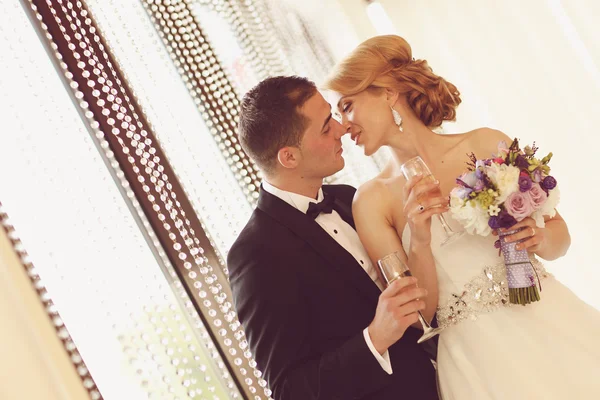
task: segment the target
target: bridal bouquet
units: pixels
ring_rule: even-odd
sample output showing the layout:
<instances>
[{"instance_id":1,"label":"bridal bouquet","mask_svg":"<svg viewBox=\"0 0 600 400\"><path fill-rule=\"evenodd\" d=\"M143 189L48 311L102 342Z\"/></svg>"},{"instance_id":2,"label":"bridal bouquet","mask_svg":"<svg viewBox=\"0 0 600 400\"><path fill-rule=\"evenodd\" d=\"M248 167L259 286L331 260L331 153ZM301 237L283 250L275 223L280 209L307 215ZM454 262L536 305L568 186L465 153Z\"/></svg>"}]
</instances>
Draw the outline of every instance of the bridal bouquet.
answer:
<instances>
[{"instance_id":1,"label":"bridal bouquet","mask_svg":"<svg viewBox=\"0 0 600 400\"><path fill-rule=\"evenodd\" d=\"M457 178L457 185L450 194L450 209L454 218L462 224L468 233L488 236L492 231L501 228L506 229L499 233L500 239L497 244L501 249L506 267L510 302L523 305L540 300L539 292L534 280L535 272L526 250L516 250L516 243L507 243L503 238L516 232L509 229L527 217L533 218L539 228L545 227L544 216L553 217L556 213L555 209L559 200L559 192L555 178L551 176L548 164L552 157L552 152L541 159L535 157L538 148L534 145L520 149L518 138L509 147L504 141L498 145L498 154L489 159L478 160L471 153L468 171Z\"/></svg>"}]
</instances>

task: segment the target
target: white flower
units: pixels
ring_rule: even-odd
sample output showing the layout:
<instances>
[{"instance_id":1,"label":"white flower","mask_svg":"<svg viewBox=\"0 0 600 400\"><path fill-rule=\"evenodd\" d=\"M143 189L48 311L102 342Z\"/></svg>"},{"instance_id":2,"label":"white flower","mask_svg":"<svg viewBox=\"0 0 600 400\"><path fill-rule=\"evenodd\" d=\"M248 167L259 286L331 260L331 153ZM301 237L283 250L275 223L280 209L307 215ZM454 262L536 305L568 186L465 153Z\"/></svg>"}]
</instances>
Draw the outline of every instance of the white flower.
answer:
<instances>
[{"instance_id":1,"label":"white flower","mask_svg":"<svg viewBox=\"0 0 600 400\"><path fill-rule=\"evenodd\" d=\"M538 211L536 211L532 213L530 217L535 220L537 228L543 228L545 227L545 223L544 216Z\"/></svg>"},{"instance_id":2,"label":"white flower","mask_svg":"<svg viewBox=\"0 0 600 400\"><path fill-rule=\"evenodd\" d=\"M492 205L489 206L488 211L489 215L492 216L498 216L501 210L498 206L492 204Z\"/></svg>"},{"instance_id":3,"label":"white flower","mask_svg":"<svg viewBox=\"0 0 600 400\"><path fill-rule=\"evenodd\" d=\"M545 228L545 215L552 219L556 214L556 208L559 202L560 198L560 192L558 186L553 189L549 191L548 197L546 201L539 210L535 211L531 216L536 222L536 226L540 228Z\"/></svg>"},{"instance_id":4,"label":"white flower","mask_svg":"<svg viewBox=\"0 0 600 400\"><path fill-rule=\"evenodd\" d=\"M558 186L553 189L549 191L548 197L546 202L542 206L539 211L544 215L550 216L551 218L555 216L556 212L556 208L559 202L560 198L560 192Z\"/></svg>"},{"instance_id":5,"label":"white flower","mask_svg":"<svg viewBox=\"0 0 600 400\"><path fill-rule=\"evenodd\" d=\"M491 229L488 224L489 216L487 210L482 208L477 202L470 200L465 201L457 198L452 198L451 203L450 210L454 219L461 223L462 225L469 234L476 234L484 236L488 236L491 232Z\"/></svg>"},{"instance_id":6,"label":"white flower","mask_svg":"<svg viewBox=\"0 0 600 400\"><path fill-rule=\"evenodd\" d=\"M486 172L491 181L495 184L499 192L499 196L497 199L498 204L504 202L509 195L519 190L518 179L519 181L520 170L516 167L511 165L491 163L493 164L487 167Z\"/></svg>"},{"instance_id":7,"label":"white flower","mask_svg":"<svg viewBox=\"0 0 600 400\"><path fill-rule=\"evenodd\" d=\"M449 206L452 210L454 208L458 209L464 206L466 201L466 200L463 199L455 188L451 191L450 196L450 202Z\"/></svg>"}]
</instances>

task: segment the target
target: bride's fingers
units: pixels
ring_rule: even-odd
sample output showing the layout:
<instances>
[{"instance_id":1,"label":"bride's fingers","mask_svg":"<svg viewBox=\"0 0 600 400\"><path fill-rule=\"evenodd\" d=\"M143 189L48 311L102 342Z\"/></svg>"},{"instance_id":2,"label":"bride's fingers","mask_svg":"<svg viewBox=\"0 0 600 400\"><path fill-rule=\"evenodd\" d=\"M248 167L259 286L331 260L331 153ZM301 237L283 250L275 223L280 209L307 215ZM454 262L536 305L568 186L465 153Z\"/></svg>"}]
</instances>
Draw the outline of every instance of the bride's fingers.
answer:
<instances>
[{"instance_id":1,"label":"bride's fingers","mask_svg":"<svg viewBox=\"0 0 600 400\"><path fill-rule=\"evenodd\" d=\"M530 227L535 228L536 224L535 220L529 217L527 217L521 221L510 228L506 229L507 230L518 230L526 227Z\"/></svg>"},{"instance_id":2,"label":"bride's fingers","mask_svg":"<svg viewBox=\"0 0 600 400\"><path fill-rule=\"evenodd\" d=\"M420 211L417 209L410 213L408 216L413 222L418 224L426 221L432 217L432 216L437 214L441 214L448 211L450 208L445 205L438 207L434 207Z\"/></svg>"},{"instance_id":3,"label":"bride's fingers","mask_svg":"<svg viewBox=\"0 0 600 400\"><path fill-rule=\"evenodd\" d=\"M439 193L439 181L426 181L419 184L412 189L409 194L409 198L411 197L416 198L425 196L430 195L431 192L435 192Z\"/></svg>"},{"instance_id":4,"label":"bride's fingers","mask_svg":"<svg viewBox=\"0 0 600 400\"><path fill-rule=\"evenodd\" d=\"M428 183L426 184L420 184L413 189L405 200L405 213L411 211L415 206L423 206L424 209L432 206L425 203L430 203L430 200L435 199L440 197L439 188L439 184L433 183ZM443 199L443 204L447 204L449 199Z\"/></svg>"},{"instance_id":5,"label":"bride's fingers","mask_svg":"<svg viewBox=\"0 0 600 400\"><path fill-rule=\"evenodd\" d=\"M413 189L423 178L422 174L418 174L413 177L407 181L403 188L403 196L405 200L408 199L410 194Z\"/></svg>"},{"instance_id":6,"label":"bride's fingers","mask_svg":"<svg viewBox=\"0 0 600 400\"><path fill-rule=\"evenodd\" d=\"M525 239L535 236L536 232L535 228L528 226L519 231L505 238L505 241L509 243L514 242Z\"/></svg>"},{"instance_id":7,"label":"bride's fingers","mask_svg":"<svg viewBox=\"0 0 600 400\"><path fill-rule=\"evenodd\" d=\"M448 204L447 198L441 197L428 197L430 198L423 199L420 203L420 205L424 207L424 209L428 209L434 207L447 206Z\"/></svg>"},{"instance_id":8,"label":"bride's fingers","mask_svg":"<svg viewBox=\"0 0 600 400\"><path fill-rule=\"evenodd\" d=\"M446 212L449 208L448 199L444 197L438 197L431 197L423 199L420 201L411 201L406 204L404 208L405 214L409 216L409 217L423 213L426 210L433 208L445 208L440 212Z\"/></svg>"},{"instance_id":9,"label":"bride's fingers","mask_svg":"<svg viewBox=\"0 0 600 400\"><path fill-rule=\"evenodd\" d=\"M526 240L521 243L517 244L516 247L517 250L524 250L522 249L532 250L541 243L542 239L538 236L533 236Z\"/></svg>"}]
</instances>

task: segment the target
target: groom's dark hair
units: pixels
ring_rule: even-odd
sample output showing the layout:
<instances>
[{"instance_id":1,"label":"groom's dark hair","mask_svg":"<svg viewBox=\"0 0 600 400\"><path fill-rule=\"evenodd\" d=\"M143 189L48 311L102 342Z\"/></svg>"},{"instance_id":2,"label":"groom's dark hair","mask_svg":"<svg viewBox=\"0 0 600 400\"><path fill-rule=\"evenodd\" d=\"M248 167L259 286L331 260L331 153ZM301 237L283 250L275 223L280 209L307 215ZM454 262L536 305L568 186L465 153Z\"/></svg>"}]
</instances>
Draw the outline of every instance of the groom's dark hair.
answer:
<instances>
[{"instance_id":1,"label":"groom's dark hair","mask_svg":"<svg viewBox=\"0 0 600 400\"><path fill-rule=\"evenodd\" d=\"M296 76L279 76L265 79L245 94L242 101L238 130L240 144L248 156L253 159L261 170L268 175L272 172L277 162L277 154L280 149L287 146L299 147L303 134L309 122L308 118L301 114L299 110L307 100L317 93L316 85L312 82L305 78Z\"/></svg>"}]
</instances>

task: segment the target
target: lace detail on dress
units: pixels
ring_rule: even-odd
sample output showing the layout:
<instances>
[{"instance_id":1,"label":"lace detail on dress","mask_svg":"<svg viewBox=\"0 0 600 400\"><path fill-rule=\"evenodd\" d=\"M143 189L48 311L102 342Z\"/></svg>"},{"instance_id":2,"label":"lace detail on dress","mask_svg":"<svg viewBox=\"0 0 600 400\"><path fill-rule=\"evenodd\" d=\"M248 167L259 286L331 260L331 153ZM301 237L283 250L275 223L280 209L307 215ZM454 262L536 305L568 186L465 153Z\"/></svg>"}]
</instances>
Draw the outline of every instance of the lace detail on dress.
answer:
<instances>
[{"instance_id":1,"label":"lace detail on dress","mask_svg":"<svg viewBox=\"0 0 600 400\"><path fill-rule=\"evenodd\" d=\"M512 305L509 301L509 294L506 276L507 276L506 268L503 262L492 267L485 268L482 273L474 278L465 285L462 294L457 294L453 293L452 298L443 305L438 307L437 314L438 323L441 328L445 328L457 324L466 319L476 320L479 314L490 312L503 306L507 307ZM539 260L532 258L531 261L535 270L538 275L540 280L550 275Z\"/></svg>"}]
</instances>

